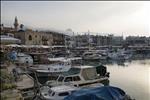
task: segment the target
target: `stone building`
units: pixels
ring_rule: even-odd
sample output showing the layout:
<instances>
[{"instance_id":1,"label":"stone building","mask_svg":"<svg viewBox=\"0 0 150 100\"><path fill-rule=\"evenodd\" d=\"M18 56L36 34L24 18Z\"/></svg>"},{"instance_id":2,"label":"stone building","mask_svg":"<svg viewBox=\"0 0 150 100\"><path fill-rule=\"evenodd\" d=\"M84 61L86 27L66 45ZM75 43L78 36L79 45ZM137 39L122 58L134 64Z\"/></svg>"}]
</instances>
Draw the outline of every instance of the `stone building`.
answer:
<instances>
[{"instance_id":1,"label":"stone building","mask_svg":"<svg viewBox=\"0 0 150 100\"><path fill-rule=\"evenodd\" d=\"M65 45L65 35L63 33L55 32L47 32L52 35L53 41L52 45Z\"/></svg>"},{"instance_id":2,"label":"stone building","mask_svg":"<svg viewBox=\"0 0 150 100\"><path fill-rule=\"evenodd\" d=\"M23 31L24 30L19 30L19 31L15 33L15 37L21 40L22 40L22 44L29 45L47 45L51 46L53 43L53 39L52 34L50 34L46 32L40 32L34 31L27 29L29 30Z\"/></svg>"}]
</instances>

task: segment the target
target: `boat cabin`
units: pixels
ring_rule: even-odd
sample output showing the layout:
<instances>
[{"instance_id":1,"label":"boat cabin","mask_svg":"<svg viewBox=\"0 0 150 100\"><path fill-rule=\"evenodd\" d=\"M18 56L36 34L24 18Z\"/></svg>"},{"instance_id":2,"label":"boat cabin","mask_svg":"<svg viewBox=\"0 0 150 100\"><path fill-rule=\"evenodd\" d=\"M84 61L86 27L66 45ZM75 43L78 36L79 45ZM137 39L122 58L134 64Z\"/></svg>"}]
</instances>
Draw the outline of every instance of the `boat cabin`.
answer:
<instances>
[{"instance_id":1,"label":"boat cabin","mask_svg":"<svg viewBox=\"0 0 150 100\"><path fill-rule=\"evenodd\" d=\"M73 85L78 87L79 86L87 85L90 84L95 83L99 83L100 81L108 79L108 77L106 76L101 76L101 75L97 73L97 68L93 66L76 66L72 68L67 72L65 72L59 75L60 76L56 79L58 80L53 81L55 80L51 81L48 81L45 83L51 86L59 85L64 84L69 84L67 83L73 84Z\"/></svg>"},{"instance_id":2,"label":"boat cabin","mask_svg":"<svg viewBox=\"0 0 150 100\"><path fill-rule=\"evenodd\" d=\"M47 86L44 86L40 88L41 96L42 99L47 100L62 100L69 95L79 89L73 86L60 85L62 86L53 87L51 88Z\"/></svg>"}]
</instances>

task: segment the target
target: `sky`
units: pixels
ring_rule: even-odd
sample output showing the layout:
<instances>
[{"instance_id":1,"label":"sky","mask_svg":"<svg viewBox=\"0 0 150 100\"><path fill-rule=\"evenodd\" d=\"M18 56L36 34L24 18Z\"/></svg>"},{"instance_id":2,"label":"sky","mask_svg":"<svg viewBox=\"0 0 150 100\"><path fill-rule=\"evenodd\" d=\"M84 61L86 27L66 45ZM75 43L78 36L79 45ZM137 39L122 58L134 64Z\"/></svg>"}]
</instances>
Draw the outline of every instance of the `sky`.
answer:
<instances>
[{"instance_id":1,"label":"sky","mask_svg":"<svg viewBox=\"0 0 150 100\"><path fill-rule=\"evenodd\" d=\"M91 32L96 32L91 34L100 34L111 33L115 35L119 35L130 36L128 35L150 36L150 2L148 1L1 1L1 23L3 23L5 27L6 26L13 26L15 16L17 16L19 23L20 24L24 24L24 26L29 27L35 29L48 29L65 30L69 28L70 28L75 32L87 32L88 30Z\"/></svg>"}]
</instances>

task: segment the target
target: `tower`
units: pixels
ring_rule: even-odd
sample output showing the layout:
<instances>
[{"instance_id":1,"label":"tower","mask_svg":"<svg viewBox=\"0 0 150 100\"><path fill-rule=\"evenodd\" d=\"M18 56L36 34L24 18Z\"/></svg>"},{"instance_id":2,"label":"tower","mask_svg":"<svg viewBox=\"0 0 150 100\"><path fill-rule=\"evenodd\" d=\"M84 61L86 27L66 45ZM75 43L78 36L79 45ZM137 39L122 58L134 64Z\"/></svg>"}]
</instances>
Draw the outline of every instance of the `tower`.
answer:
<instances>
[{"instance_id":1,"label":"tower","mask_svg":"<svg viewBox=\"0 0 150 100\"><path fill-rule=\"evenodd\" d=\"M18 21L17 17L15 17L14 26L16 32L18 29L18 24L19 26Z\"/></svg>"}]
</instances>

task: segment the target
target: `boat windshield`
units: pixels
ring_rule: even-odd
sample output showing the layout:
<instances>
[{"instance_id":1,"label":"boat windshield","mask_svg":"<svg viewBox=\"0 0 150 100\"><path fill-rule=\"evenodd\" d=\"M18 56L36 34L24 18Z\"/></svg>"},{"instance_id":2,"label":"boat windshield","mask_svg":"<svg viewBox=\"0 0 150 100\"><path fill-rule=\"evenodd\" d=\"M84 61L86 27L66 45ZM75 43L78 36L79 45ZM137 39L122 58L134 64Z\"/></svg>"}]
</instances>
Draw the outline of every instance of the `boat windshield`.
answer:
<instances>
[{"instance_id":1,"label":"boat windshield","mask_svg":"<svg viewBox=\"0 0 150 100\"><path fill-rule=\"evenodd\" d=\"M50 95L52 92L51 88L48 92Z\"/></svg>"},{"instance_id":2,"label":"boat windshield","mask_svg":"<svg viewBox=\"0 0 150 100\"><path fill-rule=\"evenodd\" d=\"M74 75L76 74L79 74L81 69L77 68L72 68L67 72L61 73L65 76Z\"/></svg>"},{"instance_id":3,"label":"boat windshield","mask_svg":"<svg viewBox=\"0 0 150 100\"><path fill-rule=\"evenodd\" d=\"M62 82L64 78L63 76L60 76L58 80L60 82Z\"/></svg>"}]
</instances>

